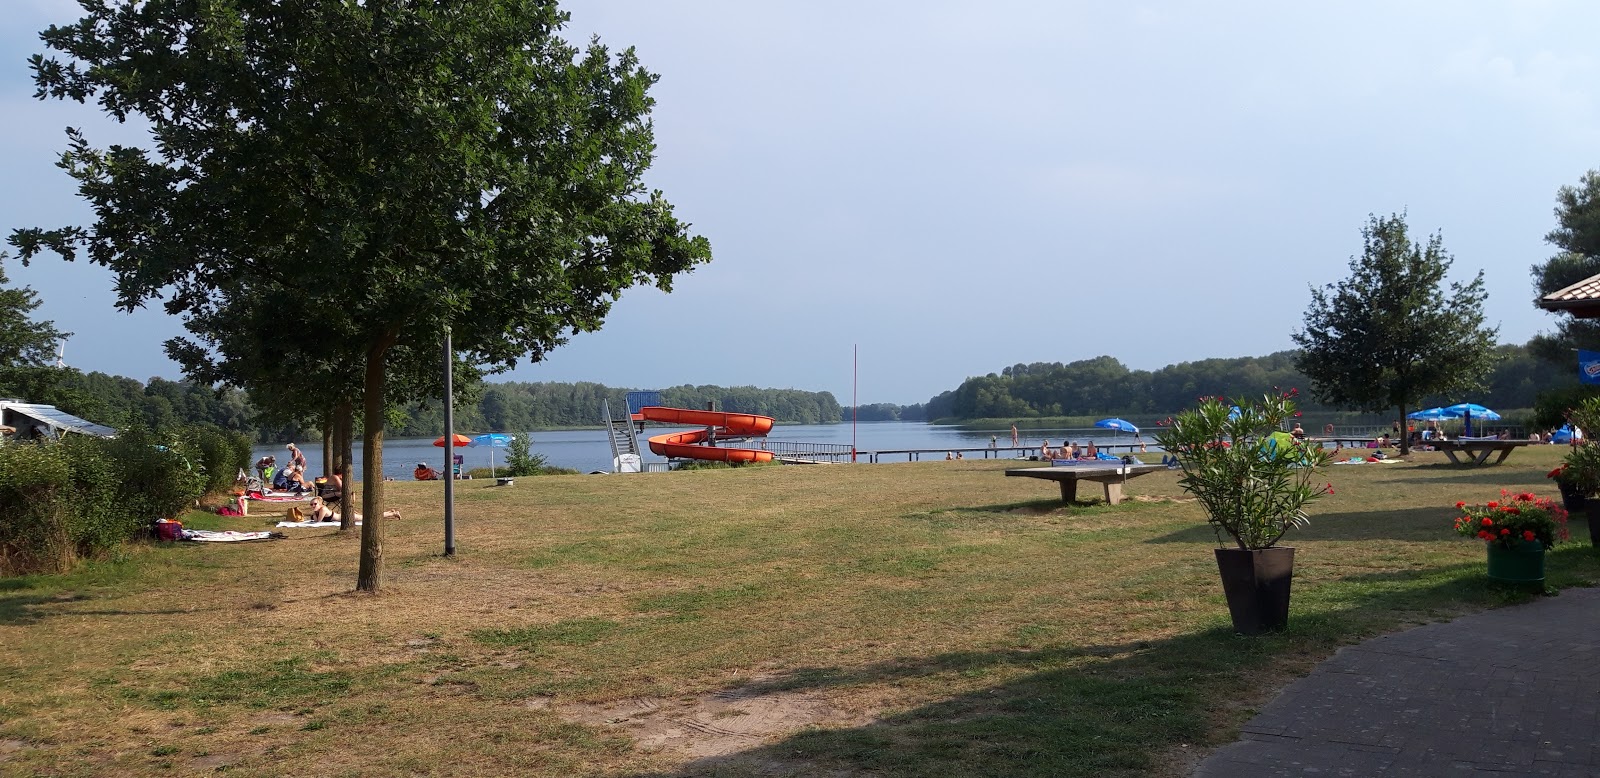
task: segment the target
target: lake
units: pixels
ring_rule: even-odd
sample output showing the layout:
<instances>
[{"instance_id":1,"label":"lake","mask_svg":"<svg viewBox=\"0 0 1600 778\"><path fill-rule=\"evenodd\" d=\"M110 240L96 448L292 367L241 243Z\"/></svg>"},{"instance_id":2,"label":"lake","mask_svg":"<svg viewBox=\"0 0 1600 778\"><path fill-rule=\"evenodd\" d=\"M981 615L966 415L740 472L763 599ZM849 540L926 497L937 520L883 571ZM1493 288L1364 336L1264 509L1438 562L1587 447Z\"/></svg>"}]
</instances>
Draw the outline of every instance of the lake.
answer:
<instances>
[{"instance_id":1,"label":"lake","mask_svg":"<svg viewBox=\"0 0 1600 778\"><path fill-rule=\"evenodd\" d=\"M991 435L997 436L1002 447L1010 445L1010 430L966 430L917 422L861 422L856 430L858 451L916 449L980 448L988 446ZM532 432L532 451L545 457L550 465L586 472L611 470L611 451L604 429ZM410 480L417 463L424 462L438 470L443 463L443 448L432 446L434 438L391 438L384 445L384 475L399 480ZM839 444L850 445L852 432L850 423L822 425L792 425L775 427L767 439L772 441ZM1133 437L1104 430L1023 430L1021 444L1037 446L1042 436L1056 446L1068 438L1081 445L1091 439L1098 443L1128 443ZM491 466L491 450L496 466L503 464L506 450L471 447L457 450L465 459L467 469ZM312 474L322 473L321 440L299 442ZM650 453L643 438L686 428L651 426L640 437L646 463L667 461ZM255 446L252 461L270 453L276 456L280 465L286 462L284 445ZM354 454L357 479L361 471L362 456L359 439ZM903 454L884 461L905 461Z\"/></svg>"}]
</instances>

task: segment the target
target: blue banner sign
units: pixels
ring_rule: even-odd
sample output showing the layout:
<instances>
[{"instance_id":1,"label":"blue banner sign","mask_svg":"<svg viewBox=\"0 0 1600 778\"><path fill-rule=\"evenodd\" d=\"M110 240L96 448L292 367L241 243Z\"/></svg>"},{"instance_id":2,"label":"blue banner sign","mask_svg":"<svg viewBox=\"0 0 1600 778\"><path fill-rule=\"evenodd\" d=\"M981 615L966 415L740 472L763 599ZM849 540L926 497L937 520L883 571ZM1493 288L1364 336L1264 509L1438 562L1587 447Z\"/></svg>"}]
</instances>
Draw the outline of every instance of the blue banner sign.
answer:
<instances>
[{"instance_id":1,"label":"blue banner sign","mask_svg":"<svg viewBox=\"0 0 1600 778\"><path fill-rule=\"evenodd\" d=\"M1600 384L1600 352L1584 350L1578 350L1580 382L1584 384Z\"/></svg>"}]
</instances>

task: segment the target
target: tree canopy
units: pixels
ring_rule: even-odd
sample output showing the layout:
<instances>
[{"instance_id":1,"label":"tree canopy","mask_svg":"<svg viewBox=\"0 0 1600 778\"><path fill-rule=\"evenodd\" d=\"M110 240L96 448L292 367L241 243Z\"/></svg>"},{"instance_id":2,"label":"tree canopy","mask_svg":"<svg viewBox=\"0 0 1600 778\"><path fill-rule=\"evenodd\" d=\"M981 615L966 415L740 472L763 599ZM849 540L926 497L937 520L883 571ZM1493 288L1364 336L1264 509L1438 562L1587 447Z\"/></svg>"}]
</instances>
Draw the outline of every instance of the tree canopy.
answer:
<instances>
[{"instance_id":1,"label":"tree canopy","mask_svg":"<svg viewBox=\"0 0 1600 778\"><path fill-rule=\"evenodd\" d=\"M1483 302L1486 296L1481 270L1470 283L1444 282L1453 260L1443 250L1442 238L1437 232L1424 244L1411 242L1403 213L1385 217L1372 216L1363 230L1363 254L1350 260L1350 276L1341 282L1311 289L1313 299L1305 314L1304 329L1292 335L1302 349L1295 364L1309 378L1315 395L1323 402L1370 412L1394 407L1402 419L1423 397L1477 389L1494 366L1496 329L1484 326ZM1402 452L1409 452L1409 441L1402 440Z\"/></svg>"},{"instance_id":2,"label":"tree canopy","mask_svg":"<svg viewBox=\"0 0 1600 778\"><path fill-rule=\"evenodd\" d=\"M9 280L3 265L5 255L0 253L0 369L43 366L51 364L55 360L59 343L69 335L55 329L53 322L36 320L31 317L42 303L35 291L28 287L7 287Z\"/></svg>"},{"instance_id":3,"label":"tree canopy","mask_svg":"<svg viewBox=\"0 0 1600 778\"><path fill-rule=\"evenodd\" d=\"M1555 212L1557 227L1546 235L1546 241L1557 248L1558 252L1543 263L1532 265L1531 270L1537 295L1542 297L1600 273L1600 171L1590 170L1582 176L1577 186L1564 186L1558 191ZM1600 320L1576 318L1560 313L1554 332L1537 336L1530 346L1541 359L1565 366L1574 365L1573 349L1600 350Z\"/></svg>"},{"instance_id":4,"label":"tree canopy","mask_svg":"<svg viewBox=\"0 0 1600 778\"><path fill-rule=\"evenodd\" d=\"M98 216L94 226L19 230L10 237L26 259L47 248L73 259L80 251L117 274L120 306L130 309L159 297L191 335L168 346L189 372L248 387L267 381L259 351L270 299L293 328L290 349L354 371L365 422L363 508L368 516L383 515L382 443L384 414L394 401L422 399L447 325L464 364L501 370L528 356L537 361L574 331L597 329L622 290L645 282L669 291L672 277L710 259L710 245L675 218L671 204L640 181L654 154L648 89L656 81L630 49L615 55L596 39L580 50L558 36L568 17L550 0L478 0L450 2L285 3L275 0L204 3L152 0L114 6L86 1L83 20L44 31L42 40L63 58L36 56L31 61L40 98L96 100L113 117L144 116L151 126L152 148L95 149L81 133L71 130L62 163ZM376 591L381 581L381 522L365 522L358 588Z\"/></svg>"}]
</instances>

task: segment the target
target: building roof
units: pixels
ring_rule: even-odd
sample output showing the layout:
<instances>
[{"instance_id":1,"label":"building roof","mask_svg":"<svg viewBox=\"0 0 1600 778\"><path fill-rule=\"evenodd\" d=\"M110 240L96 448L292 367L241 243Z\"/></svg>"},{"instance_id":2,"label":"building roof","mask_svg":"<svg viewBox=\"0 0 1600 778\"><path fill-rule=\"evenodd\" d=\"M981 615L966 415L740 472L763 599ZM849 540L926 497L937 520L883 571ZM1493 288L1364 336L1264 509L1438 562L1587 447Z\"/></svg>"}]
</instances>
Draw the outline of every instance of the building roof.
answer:
<instances>
[{"instance_id":1,"label":"building roof","mask_svg":"<svg viewBox=\"0 0 1600 778\"><path fill-rule=\"evenodd\" d=\"M1537 305L1546 310L1568 312L1579 318L1593 318L1600 317L1600 275L1595 275L1569 286L1546 295L1538 300Z\"/></svg>"},{"instance_id":2,"label":"building roof","mask_svg":"<svg viewBox=\"0 0 1600 778\"><path fill-rule=\"evenodd\" d=\"M51 405L25 403L8 400L0 400L0 419L20 429L25 425L42 424L57 432L73 432L106 438L115 437L116 430L110 427L94 423L61 411Z\"/></svg>"}]
</instances>

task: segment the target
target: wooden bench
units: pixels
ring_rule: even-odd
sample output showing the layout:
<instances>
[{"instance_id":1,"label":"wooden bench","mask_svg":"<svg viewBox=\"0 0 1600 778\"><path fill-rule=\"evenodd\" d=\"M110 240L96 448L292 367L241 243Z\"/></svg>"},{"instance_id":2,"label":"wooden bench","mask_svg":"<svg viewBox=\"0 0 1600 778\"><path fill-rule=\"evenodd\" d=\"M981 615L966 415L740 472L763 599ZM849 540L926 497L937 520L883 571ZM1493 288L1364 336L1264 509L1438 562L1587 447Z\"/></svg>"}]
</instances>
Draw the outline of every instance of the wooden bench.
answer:
<instances>
[{"instance_id":1,"label":"wooden bench","mask_svg":"<svg viewBox=\"0 0 1600 778\"><path fill-rule=\"evenodd\" d=\"M1445 453L1453 464L1472 464L1477 465L1498 464L1504 461L1514 449L1532 444L1532 441L1496 440L1428 440L1425 444ZM1493 462L1488 462L1488 458L1497 451L1499 455ZM1465 462L1457 457L1458 453L1465 454L1467 458Z\"/></svg>"},{"instance_id":2,"label":"wooden bench","mask_svg":"<svg viewBox=\"0 0 1600 778\"><path fill-rule=\"evenodd\" d=\"M1077 487L1080 480L1103 484L1106 502L1111 505L1118 505L1123 500L1122 485L1126 480L1151 473L1169 469L1164 465L1139 464L1129 465L1117 463L1068 465L1009 469L1004 472L1007 477L1029 477L1059 482L1063 503L1070 504L1077 502Z\"/></svg>"}]
</instances>

